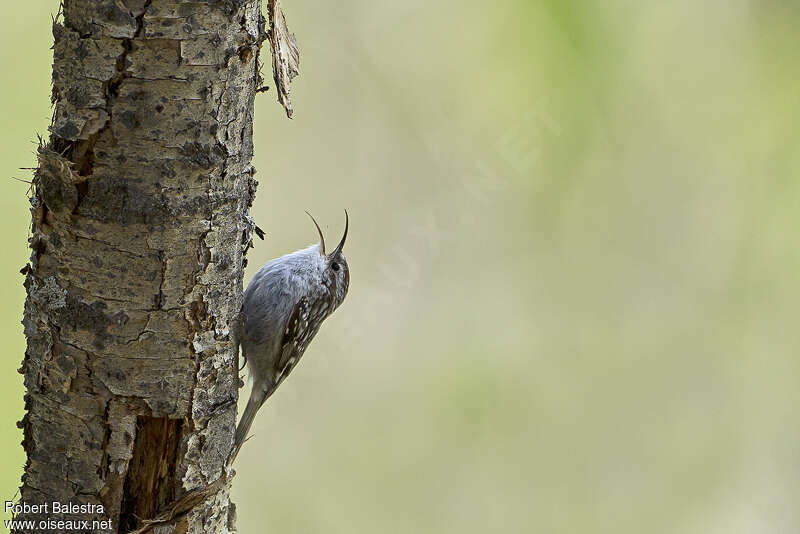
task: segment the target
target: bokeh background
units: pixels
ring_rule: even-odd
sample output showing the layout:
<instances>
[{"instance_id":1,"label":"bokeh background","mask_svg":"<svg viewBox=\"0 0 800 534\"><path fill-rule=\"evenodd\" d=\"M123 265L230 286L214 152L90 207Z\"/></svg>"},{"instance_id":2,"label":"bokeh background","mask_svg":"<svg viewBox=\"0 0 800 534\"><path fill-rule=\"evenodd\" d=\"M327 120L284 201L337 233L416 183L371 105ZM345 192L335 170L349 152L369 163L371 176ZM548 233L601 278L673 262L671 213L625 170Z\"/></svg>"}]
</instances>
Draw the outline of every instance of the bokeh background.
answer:
<instances>
[{"instance_id":1,"label":"bokeh background","mask_svg":"<svg viewBox=\"0 0 800 534\"><path fill-rule=\"evenodd\" d=\"M315 231L302 210L314 212L333 243L341 236L344 207L352 214L347 251L353 279L348 300L323 328L300 366L259 415L234 486L241 532L306 533L585 532L632 533L795 533L800 531L800 337L798 325L800 172L800 7L777 0L650 1L408 0L402 2L285 0L286 15L301 48L301 75L294 82L295 120L286 120L272 90L257 99L255 163L260 184L252 214L268 236L249 254L248 280L263 261L315 241ZM24 460L15 423L23 414L21 377L15 372L25 349L20 321L24 297L20 269L27 261L28 212L24 169L35 165L35 136L49 125L50 25L57 1L32 0L5 4L0 29L0 94L4 127L0 130L1 316L3 371L0 375L0 501L14 497Z\"/></svg>"}]
</instances>

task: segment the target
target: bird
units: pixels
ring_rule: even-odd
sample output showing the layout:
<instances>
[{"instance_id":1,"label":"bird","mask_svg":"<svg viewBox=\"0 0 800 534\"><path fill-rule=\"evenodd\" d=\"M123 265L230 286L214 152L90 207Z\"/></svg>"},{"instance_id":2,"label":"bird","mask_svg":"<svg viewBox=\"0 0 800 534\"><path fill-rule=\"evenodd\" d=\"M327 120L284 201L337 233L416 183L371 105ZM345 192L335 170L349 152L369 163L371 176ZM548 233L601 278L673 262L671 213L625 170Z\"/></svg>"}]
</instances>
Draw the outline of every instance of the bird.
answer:
<instances>
[{"instance_id":1,"label":"bird","mask_svg":"<svg viewBox=\"0 0 800 534\"><path fill-rule=\"evenodd\" d=\"M323 233L313 216L307 212L319 233L319 243L269 261L258 270L245 290L242 307L234 323L235 338L234 344L240 347L248 369L251 391L247 404L235 431L232 451L227 464L232 464L246 439L250 428L259 409L296 366L323 323L343 302L348 292L350 278L349 267L343 252L349 226L349 217L345 209L346 221L343 236L335 249L327 254Z\"/></svg>"}]
</instances>

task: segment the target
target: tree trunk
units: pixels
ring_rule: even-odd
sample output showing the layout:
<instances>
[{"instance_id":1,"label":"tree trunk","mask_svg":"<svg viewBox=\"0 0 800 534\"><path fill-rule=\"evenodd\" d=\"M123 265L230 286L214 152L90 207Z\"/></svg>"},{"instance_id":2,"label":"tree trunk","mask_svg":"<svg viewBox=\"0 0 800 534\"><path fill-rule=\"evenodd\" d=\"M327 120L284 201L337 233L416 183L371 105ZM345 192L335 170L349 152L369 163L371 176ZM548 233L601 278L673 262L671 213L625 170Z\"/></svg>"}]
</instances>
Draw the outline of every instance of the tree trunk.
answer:
<instances>
[{"instance_id":1,"label":"tree trunk","mask_svg":"<svg viewBox=\"0 0 800 534\"><path fill-rule=\"evenodd\" d=\"M48 508L18 513L16 519L36 522L16 531L40 533L59 520L89 521L85 532L127 532L188 491L219 479L232 444L239 378L228 327L241 306L243 269L252 228L248 212L256 186L251 165L253 104L258 81L258 53L266 34L259 0L63 0L63 18L54 22L53 117L49 142L40 148L32 199L31 263L25 268L27 296L23 323L28 342L22 369L27 390L23 445L28 455L19 505L48 504ZM235 528L226 486L162 532L227 532ZM55 508L52 502L103 506L67 511Z\"/></svg>"}]
</instances>

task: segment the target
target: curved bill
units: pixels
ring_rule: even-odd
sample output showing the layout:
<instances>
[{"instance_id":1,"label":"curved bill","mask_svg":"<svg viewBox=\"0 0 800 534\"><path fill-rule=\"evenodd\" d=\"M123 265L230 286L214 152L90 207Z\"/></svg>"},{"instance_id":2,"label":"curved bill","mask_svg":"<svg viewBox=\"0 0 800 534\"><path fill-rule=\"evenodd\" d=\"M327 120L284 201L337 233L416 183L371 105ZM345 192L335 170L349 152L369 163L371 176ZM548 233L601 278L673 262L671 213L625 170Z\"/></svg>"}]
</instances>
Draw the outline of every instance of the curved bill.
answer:
<instances>
[{"instance_id":1,"label":"curved bill","mask_svg":"<svg viewBox=\"0 0 800 534\"><path fill-rule=\"evenodd\" d=\"M318 232L320 239L320 254L324 256L325 254L325 246L324 237L322 232L319 226L313 216L307 211L306 212L309 217L310 217L314 224Z\"/></svg>"},{"instance_id":2,"label":"curved bill","mask_svg":"<svg viewBox=\"0 0 800 534\"><path fill-rule=\"evenodd\" d=\"M346 219L346 223L344 233L339 243L334 251L329 256L334 256L342 251L344 245L346 240L348 231L349 223L349 217L346 209L345 211Z\"/></svg>"}]
</instances>

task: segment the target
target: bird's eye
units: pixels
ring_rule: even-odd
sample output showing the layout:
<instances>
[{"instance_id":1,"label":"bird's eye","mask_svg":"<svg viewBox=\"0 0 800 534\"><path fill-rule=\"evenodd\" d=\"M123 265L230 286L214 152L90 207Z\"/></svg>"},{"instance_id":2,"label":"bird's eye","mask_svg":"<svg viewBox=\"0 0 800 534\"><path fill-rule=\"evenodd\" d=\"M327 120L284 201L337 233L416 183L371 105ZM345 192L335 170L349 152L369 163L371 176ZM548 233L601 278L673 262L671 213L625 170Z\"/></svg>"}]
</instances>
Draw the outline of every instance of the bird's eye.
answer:
<instances>
[{"instance_id":1,"label":"bird's eye","mask_svg":"<svg viewBox=\"0 0 800 534\"><path fill-rule=\"evenodd\" d=\"M338 271L340 267L338 263L337 262L333 262L331 265L331 267L334 271Z\"/></svg>"}]
</instances>

